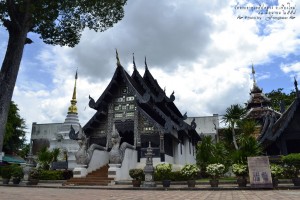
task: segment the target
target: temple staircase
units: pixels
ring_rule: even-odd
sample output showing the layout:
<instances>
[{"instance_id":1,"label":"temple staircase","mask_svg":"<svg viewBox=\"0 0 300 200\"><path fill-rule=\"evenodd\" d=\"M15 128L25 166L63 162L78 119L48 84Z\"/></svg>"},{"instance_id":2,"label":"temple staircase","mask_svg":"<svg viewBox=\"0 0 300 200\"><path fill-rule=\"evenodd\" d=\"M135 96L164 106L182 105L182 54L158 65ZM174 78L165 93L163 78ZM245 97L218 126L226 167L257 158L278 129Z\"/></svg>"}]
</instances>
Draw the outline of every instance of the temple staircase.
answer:
<instances>
[{"instance_id":1,"label":"temple staircase","mask_svg":"<svg viewBox=\"0 0 300 200\"><path fill-rule=\"evenodd\" d=\"M87 185L102 186L106 186L110 184L114 179L112 178L108 178L108 170L109 166L107 165L89 173L86 177L82 178L72 178L68 180L63 184L66 185Z\"/></svg>"}]
</instances>

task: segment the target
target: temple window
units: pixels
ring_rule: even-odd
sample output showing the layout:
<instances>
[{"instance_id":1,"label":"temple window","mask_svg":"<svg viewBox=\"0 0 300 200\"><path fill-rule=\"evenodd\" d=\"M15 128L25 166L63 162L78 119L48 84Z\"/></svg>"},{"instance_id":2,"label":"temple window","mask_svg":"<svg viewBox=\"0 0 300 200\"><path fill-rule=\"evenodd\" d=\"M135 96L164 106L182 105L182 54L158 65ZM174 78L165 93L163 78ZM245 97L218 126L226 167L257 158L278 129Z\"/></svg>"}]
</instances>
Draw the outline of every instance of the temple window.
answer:
<instances>
[{"instance_id":1,"label":"temple window","mask_svg":"<svg viewBox=\"0 0 300 200\"><path fill-rule=\"evenodd\" d=\"M127 106L126 105L122 105L122 110L126 110Z\"/></svg>"},{"instance_id":2,"label":"temple window","mask_svg":"<svg viewBox=\"0 0 300 200\"><path fill-rule=\"evenodd\" d=\"M126 115L126 117L133 117L134 116L134 112L127 112Z\"/></svg>"},{"instance_id":3,"label":"temple window","mask_svg":"<svg viewBox=\"0 0 300 200\"><path fill-rule=\"evenodd\" d=\"M115 118L122 118L123 117L123 113L116 113L114 114Z\"/></svg>"},{"instance_id":4,"label":"temple window","mask_svg":"<svg viewBox=\"0 0 300 200\"><path fill-rule=\"evenodd\" d=\"M125 87L122 89L122 93L125 94L126 94L128 90L127 87Z\"/></svg>"},{"instance_id":5,"label":"temple window","mask_svg":"<svg viewBox=\"0 0 300 200\"><path fill-rule=\"evenodd\" d=\"M144 131L153 131L154 129L154 127L152 126L148 126L150 127L144 127Z\"/></svg>"},{"instance_id":6,"label":"temple window","mask_svg":"<svg viewBox=\"0 0 300 200\"><path fill-rule=\"evenodd\" d=\"M132 110L136 107L135 106L134 104L130 104L129 107L130 110Z\"/></svg>"},{"instance_id":7,"label":"temple window","mask_svg":"<svg viewBox=\"0 0 300 200\"><path fill-rule=\"evenodd\" d=\"M134 96L128 96L126 99L126 101L133 101L134 100Z\"/></svg>"},{"instance_id":8,"label":"temple window","mask_svg":"<svg viewBox=\"0 0 300 200\"><path fill-rule=\"evenodd\" d=\"M120 98L116 98L115 101L118 102L124 102L126 100L122 97L118 97Z\"/></svg>"},{"instance_id":9,"label":"temple window","mask_svg":"<svg viewBox=\"0 0 300 200\"><path fill-rule=\"evenodd\" d=\"M121 105L118 105L114 107L115 112L116 111L120 110Z\"/></svg>"}]
</instances>

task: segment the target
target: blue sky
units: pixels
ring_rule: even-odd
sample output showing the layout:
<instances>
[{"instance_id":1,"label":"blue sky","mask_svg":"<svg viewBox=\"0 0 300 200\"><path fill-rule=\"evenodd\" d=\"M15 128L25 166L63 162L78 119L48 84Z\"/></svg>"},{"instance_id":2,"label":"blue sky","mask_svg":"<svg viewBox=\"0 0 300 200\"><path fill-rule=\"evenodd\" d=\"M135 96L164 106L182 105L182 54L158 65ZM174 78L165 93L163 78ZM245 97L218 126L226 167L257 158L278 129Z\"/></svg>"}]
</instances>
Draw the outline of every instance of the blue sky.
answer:
<instances>
[{"instance_id":1,"label":"blue sky","mask_svg":"<svg viewBox=\"0 0 300 200\"><path fill-rule=\"evenodd\" d=\"M132 73L132 53L135 53L135 59L139 72L144 74L144 57L147 56L148 67L162 88L166 87L166 92L169 96L174 89L176 98L175 102L183 114L187 111L188 116L203 116L217 113L221 115L229 105L236 103L245 103L249 98L249 92L252 85L251 65L254 65L258 84L266 92L283 87L285 92L289 92L294 89L293 80L295 76L299 82L300 72L299 50L300 42L300 17L297 9L300 4L300 0L281 0L275 1L258 0L254 1L246 0L213 0L209 1L193 0L182 1L178 0L170 1L129 1L125 8L125 18L110 29L102 33L85 30L82 35L81 42L74 48L46 45L34 34L28 35L35 43L26 46L14 94L13 99L19 106L21 115L26 121L29 133L33 122L42 123L63 122L66 116L73 89L75 72L78 67L79 75L77 90L79 117L83 126L95 112L87 106L89 95L97 99L106 87L110 80L116 67L115 48L118 48L121 63L128 73ZM240 10L233 9L237 4L245 6L273 5L276 12L276 6L296 6L296 14L289 15L285 14L271 15L275 17L294 17L294 19L269 19L270 15L261 15L248 9ZM8 35L2 26L0 32L0 59L3 60ZM262 19L253 19L260 16Z\"/></svg>"}]
</instances>

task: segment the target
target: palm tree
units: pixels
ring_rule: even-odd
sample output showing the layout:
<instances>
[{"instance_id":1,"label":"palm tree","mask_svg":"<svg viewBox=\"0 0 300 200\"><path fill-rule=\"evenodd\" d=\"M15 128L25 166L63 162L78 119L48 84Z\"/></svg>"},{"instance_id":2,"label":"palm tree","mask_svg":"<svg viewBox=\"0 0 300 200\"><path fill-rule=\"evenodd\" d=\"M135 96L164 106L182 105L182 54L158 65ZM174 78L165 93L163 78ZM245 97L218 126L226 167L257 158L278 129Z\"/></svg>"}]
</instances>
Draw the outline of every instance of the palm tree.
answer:
<instances>
[{"instance_id":1,"label":"palm tree","mask_svg":"<svg viewBox=\"0 0 300 200\"><path fill-rule=\"evenodd\" d=\"M248 136L252 135L255 131L257 124L257 122L255 120L251 119L243 119L237 122L237 124L238 128L242 131L241 132Z\"/></svg>"},{"instance_id":2,"label":"palm tree","mask_svg":"<svg viewBox=\"0 0 300 200\"><path fill-rule=\"evenodd\" d=\"M238 122L243 118L246 113L246 109L242 107L242 106L238 104L233 104L235 105L232 105L228 108L226 109L226 113L223 117L225 124L229 124L229 128L231 129L232 133L232 137L235 148L237 150L239 149L238 146L236 139L236 137L235 128Z\"/></svg>"},{"instance_id":3,"label":"palm tree","mask_svg":"<svg viewBox=\"0 0 300 200\"><path fill-rule=\"evenodd\" d=\"M205 173L206 167L209 163L210 164L213 157L213 152L215 152L215 146L211 136L208 135L203 137L202 138L201 142L197 145L196 154L197 165L200 166L201 171Z\"/></svg>"}]
</instances>

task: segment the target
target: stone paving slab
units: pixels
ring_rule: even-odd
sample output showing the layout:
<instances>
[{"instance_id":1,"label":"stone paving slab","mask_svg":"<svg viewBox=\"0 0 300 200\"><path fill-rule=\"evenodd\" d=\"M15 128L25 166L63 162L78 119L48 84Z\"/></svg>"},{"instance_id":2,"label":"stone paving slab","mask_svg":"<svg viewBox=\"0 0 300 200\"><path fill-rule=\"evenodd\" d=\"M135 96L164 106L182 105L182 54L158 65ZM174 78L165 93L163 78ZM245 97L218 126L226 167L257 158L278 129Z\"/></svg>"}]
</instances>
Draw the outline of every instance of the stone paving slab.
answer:
<instances>
[{"instance_id":1,"label":"stone paving slab","mask_svg":"<svg viewBox=\"0 0 300 200\"><path fill-rule=\"evenodd\" d=\"M218 191L210 190L185 191L177 190L152 191L146 190L107 190L95 188L91 190L80 188L75 190L70 188L61 187L55 188L35 187L31 187L13 186L15 187L0 186L0 199L19 200L59 200L63 199L70 200L127 200L165 200L190 200L194 199L205 200L213 200L217 199L224 200L266 200L270 199L275 200L300 200L300 190L216 190Z\"/></svg>"}]
</instances>

